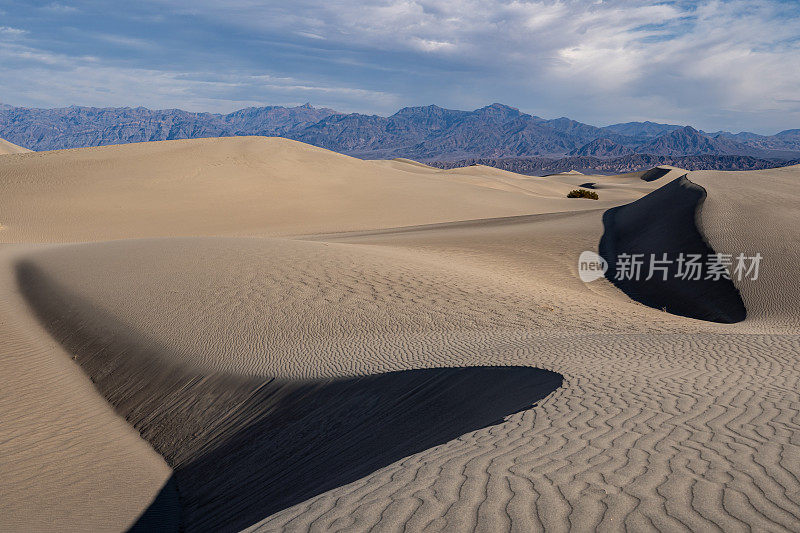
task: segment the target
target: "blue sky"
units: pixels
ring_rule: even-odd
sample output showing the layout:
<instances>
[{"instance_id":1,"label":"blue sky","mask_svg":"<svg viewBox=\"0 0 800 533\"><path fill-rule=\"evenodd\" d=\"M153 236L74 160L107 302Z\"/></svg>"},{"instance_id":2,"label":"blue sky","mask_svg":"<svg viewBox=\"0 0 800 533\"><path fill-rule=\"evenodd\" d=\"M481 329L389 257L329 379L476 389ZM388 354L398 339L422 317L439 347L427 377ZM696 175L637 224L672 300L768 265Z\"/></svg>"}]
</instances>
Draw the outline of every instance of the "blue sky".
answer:
<instances>
[{"instance_id":1,"label":"blue sky","mask_svg":"<svg viewBox=\"0 0 800 533\"><path fill-rule=\"evenodd\" d=\"M770 0L687 2L663 2L620 0L507 1L495 0L348 0L263 2L255 0L138 1L121 3L94 1L0 1L0 102L23 106L53 107L69 105L175 107L196 111L225 112L251 105L294 105L307 102L344 111L389 114L404 106L432 104L468 110L498 101L546 118L565 116L597 125L636 120L690 124L705 130L748 130L766 134L800 126L800 1Z\"/></svg>"}]
</instances>

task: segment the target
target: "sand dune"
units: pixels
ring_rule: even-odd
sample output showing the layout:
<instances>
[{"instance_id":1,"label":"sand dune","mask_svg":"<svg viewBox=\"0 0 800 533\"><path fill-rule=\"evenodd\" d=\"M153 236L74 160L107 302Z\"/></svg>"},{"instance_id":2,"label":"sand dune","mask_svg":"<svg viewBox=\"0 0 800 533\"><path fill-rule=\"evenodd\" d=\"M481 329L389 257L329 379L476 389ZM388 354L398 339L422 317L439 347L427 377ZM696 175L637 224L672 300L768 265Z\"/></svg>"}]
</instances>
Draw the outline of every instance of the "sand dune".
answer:
<instances>
[{"instance_id":1,"label":"sand dune","mask_svg":"<svg viewBox=\"0 0 800 533\"><path fill-rule=\"evenodd\" d=\"M5 383L0 400L14 415L0 427L0 477L5 496L0 502L1 530L166 528L239 530L568 530L800 530L800 348L797 263L800 167L749 173L691 172L670 168L618 176L522 176L481 166L444 171L408 161L361 161L283 139L237 138L182 141L54 152L0 159L0 213L2 314L0 371ZM703 286L584 284L577 276L577 257L583 250L688 251L700 248L725 253L763 253L761 280ZM566 199L566 191L586 183L594 183L601 200Z\"/></svg>"},{"instance_id":2,"label":"sand dune","mask_svg":"<svg viewBox=\"0 0 800 533\"><path fill-rule=\"evenodd\" d=\"M16 154L32 152L30 150L22 147L0 138L0 155Z\"/></svg>"},{"instance_id":3,"label":"sand dune","mask_svg":"<svg viewBox=\"0 0 800 533\"><path fill-rule=\"evenodd\" d=\"M0 223L6 228L0 235L2 242L61 242L171 236L277 236L380 228L577 209L597 209L638 197L638 192L615 192L600 202L576 202L565 197L564 187L549 188L548 182L515 175L521 187L533 190L530 194L518 194L492 176L483 179L468 172L447 172L405 163L395 169L380 162L364 161L285 139L244 137L148 143L37 153L24 158L11 158L0 161L0 179L6 192L0 199Z\"/></svg>"},{"instance_id":4,"label":"sand dune","mask_svg":"<svg viewBox=\"0 0 800 533\"><path fill-rule=\"evenodd\" d=\"M43 322L92 377L97 388L163 457L174 470L171 490L163 491L156 503L162 510L171 509L185 530L237 530L251 525L260 519L332 489L357 480L396 461L501 421L507 415L527 408L560 386L560 375L529 367L478 367L410 370L344 378L292 379L206 371L153 341L140 342L148 334L105 313L61 286L29 263L19 266L20 283ZM137 526L164 527L150 512L137 521ZM214 361L224 365L222 356Z\"/></svg>"}]
</instances>

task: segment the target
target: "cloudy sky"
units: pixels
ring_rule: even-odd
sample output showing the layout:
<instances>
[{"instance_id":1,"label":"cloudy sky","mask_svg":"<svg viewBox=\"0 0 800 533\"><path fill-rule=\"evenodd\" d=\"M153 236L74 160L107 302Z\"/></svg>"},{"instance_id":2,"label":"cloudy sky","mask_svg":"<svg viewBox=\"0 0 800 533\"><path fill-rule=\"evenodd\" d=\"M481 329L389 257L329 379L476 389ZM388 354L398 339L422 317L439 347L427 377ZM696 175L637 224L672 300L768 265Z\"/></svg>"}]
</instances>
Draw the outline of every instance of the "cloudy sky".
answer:
<instances>
[{"instance_id":1,"label":"cloudy sky","mask_svg":"<svg viewBox=\"0 0 800 533\"><path fill-rule=\"evenodd\" d=\"M390 114L402 106L433 104L470 110L496 101L547 118L566 116L597 125L636 120L689 124L708 131L724 130L769 133L800 126L800 0L668 1L603 0L519 1L491 0L173 0L32 2L0 0L0 103L44 107L72 105L169 107L224 112L251 105L293 105L307 102L344 111Z\"/></svg>"}]
</instances>

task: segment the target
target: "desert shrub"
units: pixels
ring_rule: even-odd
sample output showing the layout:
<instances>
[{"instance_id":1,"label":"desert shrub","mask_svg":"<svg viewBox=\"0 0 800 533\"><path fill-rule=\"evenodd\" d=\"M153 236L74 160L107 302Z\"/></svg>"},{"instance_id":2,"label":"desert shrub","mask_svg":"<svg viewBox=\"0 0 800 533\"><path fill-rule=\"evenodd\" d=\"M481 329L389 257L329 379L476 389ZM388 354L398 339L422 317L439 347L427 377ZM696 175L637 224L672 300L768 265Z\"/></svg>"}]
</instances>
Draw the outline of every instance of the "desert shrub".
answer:
<instances>
[{"instance_id":1,"label":"desert shrub","mask_svg":"<svg viewBox=\"0 0 800 533\"><path fill-rule=\"evenodd\" d=\"M598 194L596 192L584 189L577 189L571 191L567 194L567 198L586 198L595 200L599 200Z\"/></svg>"}]
</instances>

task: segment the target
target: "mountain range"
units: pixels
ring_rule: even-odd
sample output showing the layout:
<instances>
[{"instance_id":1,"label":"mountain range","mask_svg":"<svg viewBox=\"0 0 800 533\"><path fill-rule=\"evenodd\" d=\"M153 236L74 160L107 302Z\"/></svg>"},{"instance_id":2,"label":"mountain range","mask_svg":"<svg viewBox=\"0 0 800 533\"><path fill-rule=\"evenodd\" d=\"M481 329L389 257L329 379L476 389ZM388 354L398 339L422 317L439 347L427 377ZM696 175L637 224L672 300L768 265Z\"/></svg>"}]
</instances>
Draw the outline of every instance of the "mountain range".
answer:
<instances>
[{"instance_id":1,"label":"mountain range","mask_svg":"<svg viewBox=\"0 0 800 533\"><path fill-rule=\"evenodd\" d=\"M545 119L502 104L494 104L471 111L452 110L435 106L407 107L388 117L336 111L307 105L293 107L270 106L245 108L229 114L197 113L176 109L66 107L54 109L29 108L0 105L0 138L37 151L136 142L205 137L255 135L282 136L361 158L371 159L404 157L418 160L443 162L476 159L589 157L601 161L639 154L668 157L702 156L707 157L736 156L753 158L775 163L800 158L800 129L788 130L769 136L751 133L705 132L686 126L641 122L631 122L598 127L567 118Z\"/></svg>"}]
</instances>

